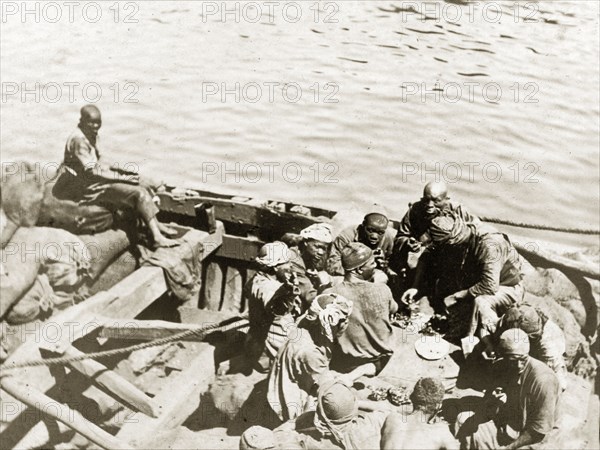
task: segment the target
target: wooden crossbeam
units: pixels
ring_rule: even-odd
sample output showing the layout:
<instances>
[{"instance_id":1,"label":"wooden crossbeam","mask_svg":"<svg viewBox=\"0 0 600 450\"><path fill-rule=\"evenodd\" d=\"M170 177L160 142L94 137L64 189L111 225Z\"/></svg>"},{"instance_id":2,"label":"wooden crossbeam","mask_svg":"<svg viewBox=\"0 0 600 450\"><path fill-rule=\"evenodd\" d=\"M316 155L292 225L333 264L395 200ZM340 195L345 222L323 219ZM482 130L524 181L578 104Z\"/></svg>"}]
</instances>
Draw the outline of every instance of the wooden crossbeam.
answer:
<instances>
[{"instance_id":1,"label":"wooden crossbeam","mask_svg":"<svg viewBox=\"0 0 600 450\"><path fill-rule=\"evenodd\" d=\"M157 417L156 407L153 400L128 381L102 364L92 359L88 359L68 363L71 367L91 379L93 383L101 387L107 394L129 407L133 410L142 412L151 417ZM72 346L64 353L64 356L71 357L76 357L85 354Z\"/></svg>"},{"instance_id":2,"label":"wooden crossbeam","mask_svg":"<svg viewBox=\"0 0 600 450\"><path fill-rule=\"evenodd\" d=\"M129 340L152 340L166 338L186 331L195 330L199 330L208 325L219 323L219 321L208 321L198 325L194 324L183 324L157 320L143 320L121 319L108 322L100 331L100 337ZM247 320L234 321L219 330L224 331L241 328L247 326ZM201 340L196 336L190 336L184 340L192 342Z\"/></svg>"},{"instance_id":3,"label":"wooden crossbeam","mask_svg":"<svg viewBox=\"0 0 600 450\"><path fill-rule=\"evenodd\" d=\"M94 443L105 449L132 449L132 447L124 441L110 434L86 419L78 412L65 405L54 400L48 396L30 386L26 386L17 381L14 377L4 377L0 379L0 386L13 397L27 405L28 407L36 409L49 418L63 423L89 440Z\"/></svg>"}]
</instances>

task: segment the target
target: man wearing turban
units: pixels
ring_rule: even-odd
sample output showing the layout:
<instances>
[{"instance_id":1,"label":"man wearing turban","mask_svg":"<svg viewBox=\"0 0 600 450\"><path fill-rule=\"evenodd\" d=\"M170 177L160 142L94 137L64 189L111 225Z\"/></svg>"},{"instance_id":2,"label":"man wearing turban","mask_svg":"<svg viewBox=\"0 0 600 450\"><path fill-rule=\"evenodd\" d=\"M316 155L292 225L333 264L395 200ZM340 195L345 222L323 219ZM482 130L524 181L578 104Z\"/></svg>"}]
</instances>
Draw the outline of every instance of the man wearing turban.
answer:
<instances>
[{"instance_id":1,"label":"man wearing turban","mask_svg":"<svg viewBox=\"0 0 600 450\"><path fill-rule=\"evenodd\" d=\"M428 247L431 241L428 233L431 222L434 218L440 215L452 213L463 219L465 223L478 227L481 223L477 217L471 214L461 205L450 200L446 183L433 181L426 184L423 191L423 197L417 202L409 204L409 208L401 221L394 243L393 255L390 259L390 267L398 273L405 273L406 277L401 292L412 285L414 280L416 264L424 248Z\"/></svg>"},{"instance_id":2,"label":"man wearing turban","mask_svg":"<svg viewBox=\"0 0 600 450\"><path fill-rule=\"evenodd\" d=\"M316 293L313 289L301 289L292 271L290 260L292 253L285 243L277 241L263 246L255 260L259 268L255 275L245 284L243 291L243 298L248 306L250 327L245 344L246 354L253 367L260 372L267 372L279 349L286 341L288 332L294 325L295 321L312 301Z\"/></svg>"},{"instance_id":3,"label":"man wearing turban","mask_svg":"<svg viewBox=\"0 0 600 450\"><path fill-rule=\"evenodd\" d=\"M438 293L443 292L445 306L450 306L457 301L473 299L473 310L467 334L472 337L477 333L483 338L494 332L499 318L508 308L521 301L524 295L524 288L522 283L521 258L506 236L497 232L485 233L478 231L472 225L466 224L458 215L450 214L436 217L431 222L429 233L437 255L445 253L444 265L452 276L445 279L450 286L442 286L438 281ZM415 287L407 290L401 299L405 302L411 302L418 293L418 287L426 273L427 268L424 264L419 267ZM455 292L448 296L452 291L444 292L449 287Z\"/></svg>"},{"instance_id":4,"label":"man wearing turban","mask_svg":"<svg viewBox=\"0 0 600 450\"><path fill-rule=\"evenodd\" d=\"M344 281L324 292L340 295L352 301L354 306L353 311L350 317L348 329L339 339L333 355L332 367L344 373L362 367L364 371L363 375L374 375L383 369L393 353L393 334L390 318L391 314L395 313L398 307L393 298L390 288L384 283L372 282L373 276L376 266L374 255L372 250L363 244L353 241L342 250L342 262L345 272Z\"/></svg>"},{"instance_id":5,"label":"man wearing turban","mask_svg":"<svg viewBox=\"0 0 600 450\"><path fill-rule=\"evenodd\" d=\"M560 390L558 379L552 370L543 363L529 356L530 344L527 333L518 328L511 328L501 334L496 347L500 360L495 362L494 384L486 392L480 409L475 412L464 412L459 414L456 424L457 435L464 449L493 449L500 448L515 449L539 443L552 431L556 420L556 407Z\"/></svg>"},{"instance_id":6,"label":"man wearing turban","mask_svg":"<svg viewBox=\"0 0 600 450\"><path fill-rule=\"evenodd\" d=\"M341 296L329 294L323 294L316 297L308 310L299 322L293 333L288 332L287 340L278 353L268 377L267 399L272 409L283 422L294 419L304 411L308 404L309 397L315 395L318 387L328 374L331 351L334 344L347 327L349 318L353 307L352 302Z\"/></svg>"},{"instance_id":7,"label":"man wearing turban","mask_svg":"<svg viewBox=\"0 0 600 450\"><path fill-rule=\"evenodd\" d=\"M565 390L567 386L567 374L566 363L563 356L566 350L566 342L564 334L558 325L546 316L543 311L538 310L532 306L527 304L520 304L512 307L502 316L498 324L498 328L496 332L498 336L507 329L512 328L519 328L527 333L530 343L530 355L538 360L543 362L549 366L556 374L559 380L561 390Z\"/></svg>"},{"instance_id":8,"label":"man wearing turban","mask_svg":"<svg viewBox=\"0 0 600 450\"><path fill-rule=\"evenodd\" d=\"M298 277L299 284L307 289L313 288L316 293L321 293L332 284L332 277L326 272L328 254L333 241L332 226L326 223L315 223L302 230L299 236L299 241L297 245L291 247L292 254L290 259L293 270Z\"/></svg>"}]
</instances>

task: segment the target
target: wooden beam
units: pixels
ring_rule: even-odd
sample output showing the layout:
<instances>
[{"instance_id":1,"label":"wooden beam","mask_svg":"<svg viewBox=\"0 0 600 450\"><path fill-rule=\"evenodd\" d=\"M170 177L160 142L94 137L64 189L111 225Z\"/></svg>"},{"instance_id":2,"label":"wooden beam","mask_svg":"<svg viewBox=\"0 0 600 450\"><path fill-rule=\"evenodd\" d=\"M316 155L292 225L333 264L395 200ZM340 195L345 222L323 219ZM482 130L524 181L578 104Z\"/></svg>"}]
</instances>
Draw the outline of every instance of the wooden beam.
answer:
<instances>
[{"instance_id":1,"label":"wooden beam","mask_svg":"<svg viewBox=\"0 0 600 450\"><path fill-rule=\"evenodd\" d=\"M224 273L223 268L220 263L212 261L207 265L204 282L204 304L202 306L210 310L218 311L220 307L222 297Z\"/></svg>"},{"instance_id":2,"label":"wooden beam","mask_svg":"<svg viewBox=\"0 0 600 450\"><path fill-rule=\"evenodd\" d=\"M92 442L106 449L131 449L133 448L124 441L110 434L86 419L78 412L44 394L31 386L26 386L20 383L13 377L4 377L0 379L0 387L12 396L26 405L39 411L44 415L54 420L60 421Z\"/></svg>"},{"instance_id":3,"label":"wooden beam","mask_svg":"<svg viewBox=\"0 0 600 450\"><path fill-rule=\"evenodd\" d=\"M254 261L259 252L260 248L266 243L256 239L227 235L223 235L223 243L216 253L217 256L227 258L248 261Z\"/></svg>"},{"instance_id":4,"label":"wooden beam","mask_svg":"<svg viewBox=\"0 0 600 450\"><path fill-rule=\"evenodd\" d=\"M111 322L103 327L100 334L101 337L129 340L140 340L147 341L169 337L186 331L195 330L199 330L206 326L216 324L221 322L221 320L217 321L210 320L200 324L184 324L157 320L139 320L123 319ZM231 320L231 324L228 323L218 330L226 331L247 326L247 320L234 320L236 316L226 317ZM191 342L203 340L199 336L190 336L184 340Z\"/></svg>"},{"instance_id":5,"label":"wooden beam","mask_svg":"<svg viewBox=\"0 0 600 450\"><path fill-rule=\"evenodd\" d=\"M228 312L240 313L242 306L242 296L243 282L241 273L236 267L228 266L226 271L224 289L222 306L221 310Z\"/></svg>"},{"instance_id":6,"label":"wooden beam","mask_svg":"<svg viewBox=\"0 0 600 450\"><path fill-rule=\"evenodd\" d=\"M157 417L156 407L151 399L131 383L112 371L102 364L92 359L87 359L69 363L70 366L91 379L93 383L101 387L109 395L135 411L139 411L151 417ZM76 357L84 355L84 353L73 347L69 347L63 355L67 357Z\"/></svg>"},{"instance_id":7,"label":"wooden beam","mask_svg":"<svg viewBox=\"0 0 600 450\"><path fill-rule=\"evenodd\" d=\"M152 442L158 429L162 431L178 427L198 408L200 401L200 394L205 391L214 378L215 369L214 362L214 347L204 343L188 344L195 346L190 348L191 353L198 355L190 363L186 369L179 373L172 372L154 399L159 406L159 417L155 419L145 416L134 415L120 430L117 434L117 438L128 442L132 445L142 448L152 448Z\"/></svg>"},{"instance_id":8,"label":"wooden beam","mask_svg":"<svg viewBox=\"0 0 600 450\"><path fill-rule=\"evenodd\" d=\"M196 217L195 206L201 203L209 203L214 206L216 219L226 222L241 224L266 230L273 229L278 233L283 230L296 233L316 222L321 222L320 218L301 214L275 210L262 205L257 205L253 202L239 202L234 200L201 195L188 197L181 199L174 198L170 193L159 193L161 200L160 209L162 211ZM309 208L318 216L334 217L335 213L324 210Z\"/></svg>"}]
</instances>

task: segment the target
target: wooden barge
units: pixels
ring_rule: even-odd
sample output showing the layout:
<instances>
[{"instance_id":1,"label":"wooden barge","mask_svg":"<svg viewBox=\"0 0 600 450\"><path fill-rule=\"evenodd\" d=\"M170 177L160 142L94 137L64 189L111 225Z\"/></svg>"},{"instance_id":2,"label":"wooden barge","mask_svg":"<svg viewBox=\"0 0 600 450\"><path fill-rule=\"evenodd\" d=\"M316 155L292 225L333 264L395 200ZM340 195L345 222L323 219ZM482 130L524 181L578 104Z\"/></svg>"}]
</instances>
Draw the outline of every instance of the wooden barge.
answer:
<instances>
[{"instance_id":1,"label":"wooden barge","mask_svg":"<svg viewBox=\"0 0 600 450\"><path fill-rule=\"evenodd\" d=\"M78 433L100 448L152 448L156 432L178 428L199 407L200 397L214 379L219 363L242 351L242 342L238 334L245 324L243 316L247 308L242 299L242 287L255 271L254 259L263 244L280 238L286 232L296 233L312 223L333 220L337 212L282 202L262 202L255 199L221 195L203 191L184 191L171 188L160 195L160 220L184 228L188 227L202 231L202 288L198 300L178 305L170 296L162 269L157 267L132 267L123 263L124 254L115 261L92 290L93 296L22 332L23 342L5 363L0 374L2 423L0 438L1 448L40 448L69 433ZM100 359L84 359L86 353L119 349L130 345L174 336L190 330L164 367L158 388L143 391L135 385L135 373L123 368L122 361L130 354L118 354ZM586 265L522 248L526 257L541 267L557 266L572 276L598 278L597 270ZM84 391L101 403L116 405L108 414L114 413L109 427L98 425L86 407ZM11 365L57 357L71 358L67 364L43 365L11 369ZM204 330L229 319L230 326L217 334L218 338L203 342ZM597 305L587 304L588 318L585 328L593 330L597 327Z\"/></svg>"}]
</instances>

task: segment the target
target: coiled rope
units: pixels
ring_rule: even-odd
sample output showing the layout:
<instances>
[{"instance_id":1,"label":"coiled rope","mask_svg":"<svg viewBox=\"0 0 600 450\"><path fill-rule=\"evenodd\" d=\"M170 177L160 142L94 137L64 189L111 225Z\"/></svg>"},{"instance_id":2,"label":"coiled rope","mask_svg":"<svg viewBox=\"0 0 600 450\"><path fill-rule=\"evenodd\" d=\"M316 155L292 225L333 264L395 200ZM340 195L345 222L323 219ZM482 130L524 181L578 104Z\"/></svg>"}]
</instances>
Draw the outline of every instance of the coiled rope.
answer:
<instances>
[{"instance_id":1,"label":"coiled rope","mask_svg":"<svg viewBox=\"0 0 600 450\"><path fill-rule=\"evenodd\" d=\"M498 224L511 226L521 228L541 230L559 232L575 234L590 235L600 235L600 230L571 228L557 227L545 225L525 223L502 219L490 217L480 217L480 221L481 220L485 222Z\"/></svg>"},{"instance_id":2,"label":"coiled rope","mask_svg":"<svg viewBox=\"0 0 600 450\"><path fill-rule=\"evenodd\" d=\"M5 363L0 366L1 371L30 367L65 365L70 363L88 359L98 359L130 353L134 351L167 344L178 341L184 340L190 337L195 336L200 339L205 339L208 335L225 327L229 327L236 322L240 322L230 329L235 329L243 327L247 325L248 314L246 314L227 319L219 323L205 326L184 331L174 335L143 343L126 347L115 349L84 354L79 356L49 358L26 361L15 364L7 364Z\"/></svg>"}]
</instances>

